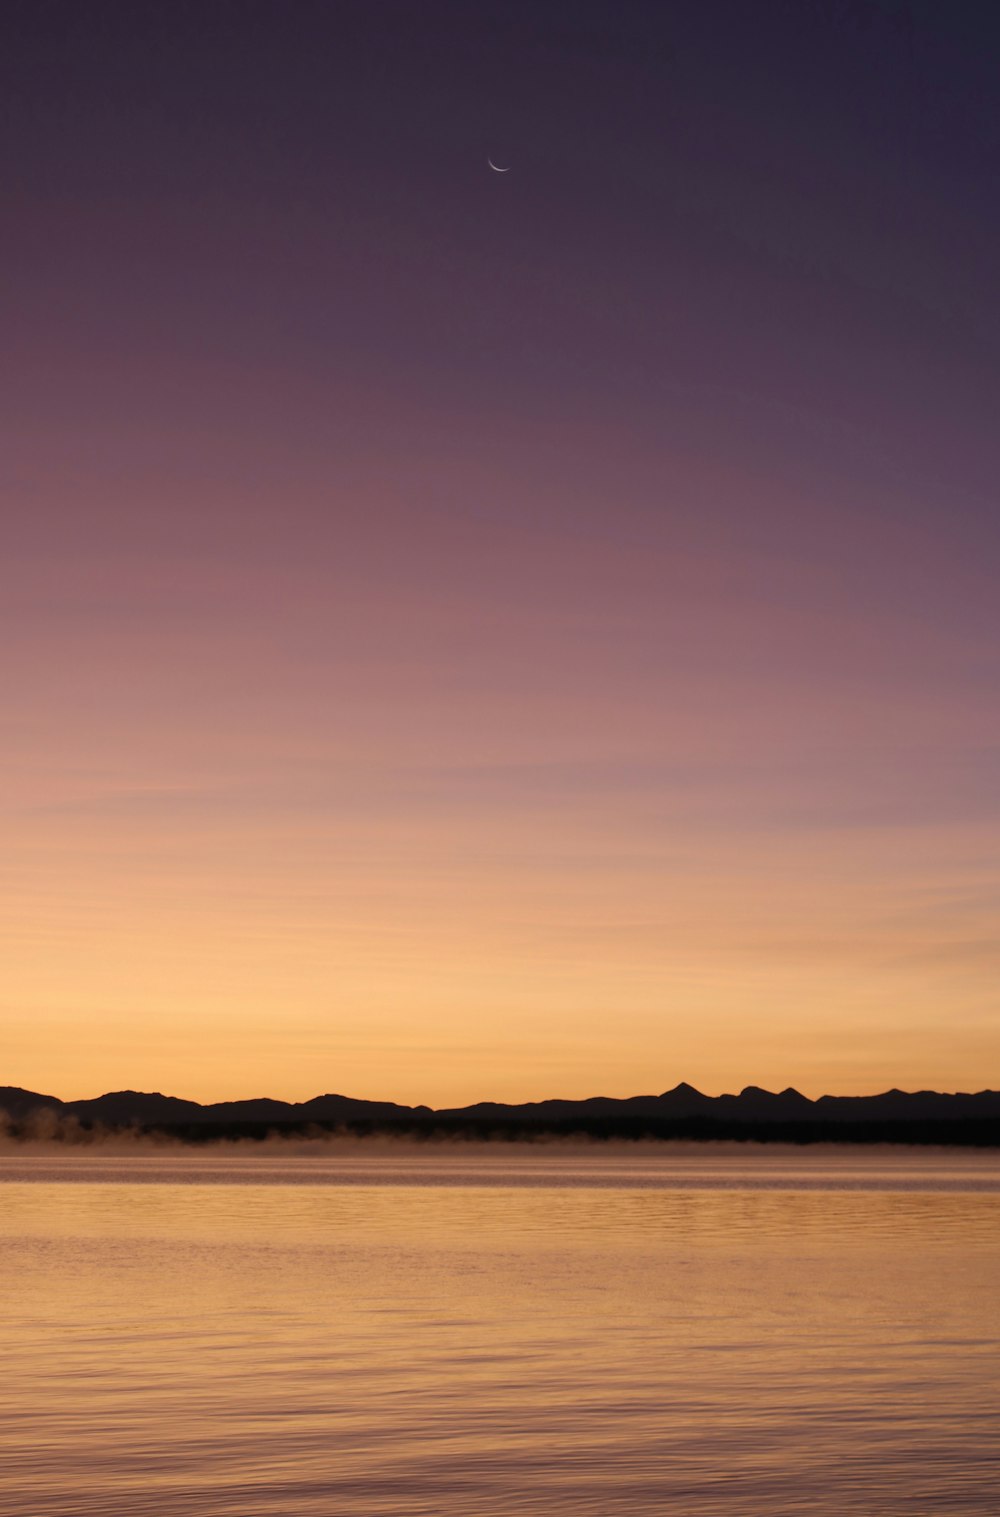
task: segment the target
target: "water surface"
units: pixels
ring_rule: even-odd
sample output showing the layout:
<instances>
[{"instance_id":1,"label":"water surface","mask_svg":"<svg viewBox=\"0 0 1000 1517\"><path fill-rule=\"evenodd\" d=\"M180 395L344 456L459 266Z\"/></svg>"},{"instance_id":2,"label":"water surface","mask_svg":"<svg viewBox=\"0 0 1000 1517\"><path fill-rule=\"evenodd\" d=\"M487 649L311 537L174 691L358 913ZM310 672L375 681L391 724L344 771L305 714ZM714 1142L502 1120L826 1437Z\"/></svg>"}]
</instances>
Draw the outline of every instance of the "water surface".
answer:
<instances>
[{"instance_id":1,"label":"water surface","mask_svg":"<svg viewBox=\"0 0 1000 1517\"><path fill-rule=\"evenodd\" d=\"M1000 1507L1000 1168L994 1156L753 1151L335 1150L0 1154L0 1347L0 1517L492 1517L507 1514L698 1517L821 1514L825 1517L992 1517Z\"/></svg>"}]
</instances>

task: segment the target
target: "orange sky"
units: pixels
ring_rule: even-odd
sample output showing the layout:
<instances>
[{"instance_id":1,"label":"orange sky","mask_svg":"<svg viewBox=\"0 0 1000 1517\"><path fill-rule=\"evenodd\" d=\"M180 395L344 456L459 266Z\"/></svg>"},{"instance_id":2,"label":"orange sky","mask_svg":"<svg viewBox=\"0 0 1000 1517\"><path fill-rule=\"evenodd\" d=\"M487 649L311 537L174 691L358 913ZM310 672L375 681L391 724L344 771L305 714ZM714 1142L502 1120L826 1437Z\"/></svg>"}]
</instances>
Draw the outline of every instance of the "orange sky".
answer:
<instances>
[{"instance_id":1,"label":"orange sky","mask_svg":"<svg viewBox=\"0 0 1000 1517\"><path fill-rule=\"evenodd\" d=\"M76 494L71 447L47 462L7 595L21 635L3 649L7 718L3 893L3 1077L72 1098L126 1085L209 1099L261 1093L300 1099L327 1089L429 1104L665 1089L682 1077L712 1093L752 1082L819 1093L905 1086L978 1087L995 1051L995 824L984 824L989 778L982 765L996 720L975 679L975 626L926 626L920 608L937 568L924 544L893 523L852 520L850 554L892 556L897 591L890 601L843 557L804 554L793 486L779 477L736 476L704 456L636 459L628 438L606 433L600 467L560 463L560 444L523 436L518 461L495 468L502 441L483 426L486 466L427 456L403 483L362 453L330 463L331 481L258 482L255 444L234 470L225 434L203 456L196 505L141 464L112 476L113 440L90 437L92 490L56 551L43 515ZM765 503L773 542L728 541L720 528ZM434 508L433 485L443 471L483 509L458 516ZM616 495L616 535L601 535L601 512ZM666 523L649 509L661 497L678 502Z\"/></svg>"}]
</instances>

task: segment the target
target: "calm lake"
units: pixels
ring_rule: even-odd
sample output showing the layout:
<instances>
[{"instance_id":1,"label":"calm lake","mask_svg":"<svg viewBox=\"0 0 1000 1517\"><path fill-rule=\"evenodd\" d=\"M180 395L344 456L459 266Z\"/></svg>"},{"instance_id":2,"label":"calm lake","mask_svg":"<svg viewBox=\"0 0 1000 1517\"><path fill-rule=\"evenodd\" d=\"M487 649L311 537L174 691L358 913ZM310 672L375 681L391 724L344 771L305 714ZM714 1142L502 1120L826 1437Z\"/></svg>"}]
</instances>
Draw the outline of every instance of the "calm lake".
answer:
<instances>
[{"instance_id":1,"label":"calm lake","mask_svg":"<svg viewBox=\"0 0 1000 1517\"><path fill-rule=\"evenodd\" d=\"M994 1517L1000 1507L1000 1159L991 1155L551 1149L340 1150L322 1145L289 1152L0 1153L0 1514L4 1517L457 1517L620 1517L817 1514L827 1517Z\"/></svg>"}]
</instances>

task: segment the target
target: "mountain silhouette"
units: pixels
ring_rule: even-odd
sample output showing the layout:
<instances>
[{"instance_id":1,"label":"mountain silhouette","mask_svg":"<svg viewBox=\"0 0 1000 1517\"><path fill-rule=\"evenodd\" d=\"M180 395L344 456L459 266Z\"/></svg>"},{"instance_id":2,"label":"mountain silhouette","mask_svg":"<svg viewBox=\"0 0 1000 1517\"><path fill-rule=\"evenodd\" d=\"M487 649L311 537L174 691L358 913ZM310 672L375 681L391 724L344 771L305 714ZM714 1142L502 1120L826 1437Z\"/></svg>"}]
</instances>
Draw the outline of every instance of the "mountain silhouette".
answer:
<instances>
[{"instance_id":1,"label":"mountain silhouette","mask_svg":"<svg viewBox=\"0 0 1000 1517\"><path fill-rule=\"evenodd\" d=\"M907 1092L895 1088L870 1096L822 1096L814 1100L789 1087L777 1093L749 1085L738 1093L709 1097L683 1081L662 1093L621 1098L597 1096L580 1100L552 1099L522 1103L481 1102L462 1107L435 1109L326 1093L300 1103L262 1097L203 1104L155 1092L117 1091L89 1099L67 1101L17 1087L0 1087L0 1110L16 1134L38 1130L38 1119L72 1119L82 1128L157 1130L196 1140L228 1134L263 1137L268 1132L344 1127L357 1132L403 1132L415 1135L449 1134L482 1137L529 1137L544 1134L583 1134L598 1137L727 1137L805 1141L834 1138L854 1141L963 1142L1000 1146L1000 1092L986 1089L975 1093Z\"/></svg>"}]
</instances>

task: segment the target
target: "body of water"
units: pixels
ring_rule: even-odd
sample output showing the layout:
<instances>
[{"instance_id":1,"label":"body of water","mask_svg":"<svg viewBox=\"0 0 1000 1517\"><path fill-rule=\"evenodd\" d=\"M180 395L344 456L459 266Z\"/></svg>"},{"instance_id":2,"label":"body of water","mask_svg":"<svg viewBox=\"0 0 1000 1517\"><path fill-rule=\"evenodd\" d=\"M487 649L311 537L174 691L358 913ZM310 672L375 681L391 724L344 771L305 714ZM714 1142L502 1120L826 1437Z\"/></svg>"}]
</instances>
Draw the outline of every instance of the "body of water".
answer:
<instances>
[{"instance_id":1,"label":"body of water","mask_svg":"<svg viewBox=\"0 0 1000 1517\"><path fill-rule=\"evenodd\" d=\"M0 1154L0 1517L544 1517L791 1517L993 1517L1000 1508L1000 1164L995 1156L711 1150L379 1149L240 1152Z\"/></svg>"}]
</instances>

